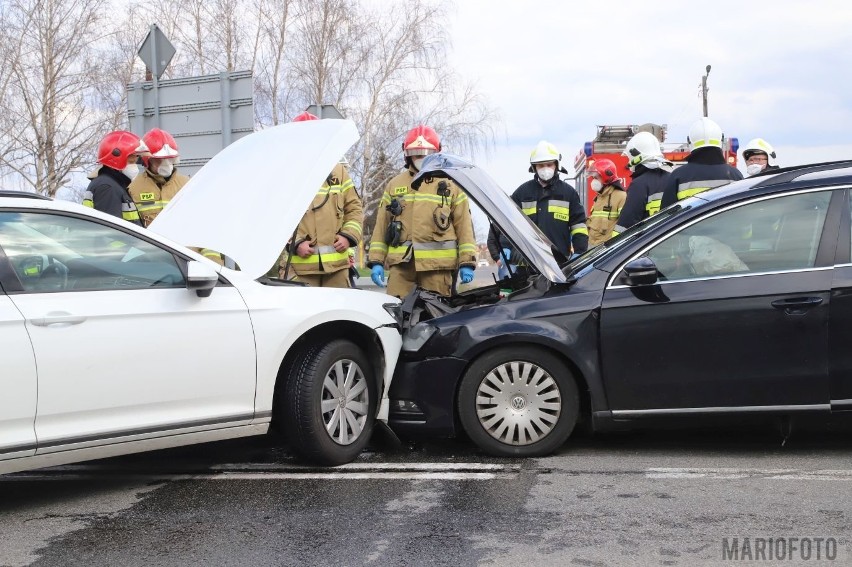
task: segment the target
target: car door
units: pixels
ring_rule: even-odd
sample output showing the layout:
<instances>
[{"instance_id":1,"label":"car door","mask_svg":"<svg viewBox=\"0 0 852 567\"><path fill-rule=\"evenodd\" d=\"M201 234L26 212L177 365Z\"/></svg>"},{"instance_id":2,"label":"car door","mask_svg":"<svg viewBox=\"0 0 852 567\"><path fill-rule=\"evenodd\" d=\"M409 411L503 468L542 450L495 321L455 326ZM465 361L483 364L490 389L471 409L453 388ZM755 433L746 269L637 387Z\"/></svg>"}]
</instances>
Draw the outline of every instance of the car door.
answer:
<instances>
[{"instance_id":1,"label":"car door","mask_svg":"<svg viewBox=\"0 0 852 567\"><path fill-rule=\"evenodd\" d=\"M829 327L830 387L832 409L838 411L852 411L852 336L852 258L849 253L852 246L852 190L847 190L839 225L839 233L832 291L832 303Z\"/></svg>"},{"instance_id":2,"label":"car door","mask_svg":"<svg viewBox=\"0 0 852 567\"><path fill-rule=\"evenodd\" d=\"M39 454L73 442L78 447L100 443L105 438L149 437L186 428L212 428L249 420L253 418L256 370L253 334L247 309L236 288L219 284L208 298L186 288L184 276L185 261L163 246L144 239L129 230L86 217L40 211L0 212L0 241L19 283L19 290L8 293L11 301L24 317L38 366L38 407L35 424Z\"/></svg>"},{"instance_id":3,"label":"car door","mask_svg":"<svg viewBox=\"0 0 852 567\"><path fill-rule=\"evenodd\" d=\"M0 280L0 342L3 354L3 369L0 373L0 449L0 460L4 459L29 456L35 453L36 443L34 423L36 412L37 390L37 381L35 361L31 344L27 334L23 317L8 297L3 293L2 280ZM4 271L5 259L0 252L0 278Z\"/></svg>"},{"instance_id":4,"label":"car door","mask_svg":"<svg viewBox=\"0 0 852 567\"><path fill-rule=\"evenodd\" d=\"M601 324L602 368L609 405L616 416L669 413L744 411L828 410L828 319L837 221L826 222L833 191L823 190L756 199L712 211L654 242L639 255L652 259L660 277L654 285L628 286L617 272L606 290L602 301ZM836 192L833 211L837 214L840 194Z\"/></svg>"}]
</instances>

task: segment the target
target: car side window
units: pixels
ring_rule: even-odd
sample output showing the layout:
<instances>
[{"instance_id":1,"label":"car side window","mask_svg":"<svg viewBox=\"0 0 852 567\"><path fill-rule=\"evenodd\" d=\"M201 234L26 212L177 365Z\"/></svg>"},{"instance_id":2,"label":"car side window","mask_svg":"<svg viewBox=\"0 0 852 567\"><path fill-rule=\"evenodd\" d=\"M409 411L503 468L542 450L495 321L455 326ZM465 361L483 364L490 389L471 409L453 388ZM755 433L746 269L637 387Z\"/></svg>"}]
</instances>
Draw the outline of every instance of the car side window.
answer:
<instances>
[{"instance_id":1,"label":"car side window","mask_svg":"<svg viewBox=\"0 0 852 567\"><path fill-rule=\"evenodd\" d=\"M135 236L112 227L76 217L40 212L0 212L0 244L26 292L79 291L121 289L140 289L185 286L185 279L176 259L172 253Z\"/></svg>"},{"instance_id":2,"label":"car side window","mask_svg":"<svg viewBox=\"0 0 852 567\"><path fill-rule=\"evenodd\" d=\"M647 255L656 264L661 280L674 280L726 275L780 271L810 268L814 266L820 239L831 196L831 190L771 198L742 205L705 218L672 235L648 251Z\"/></svg>"}]
</instances>

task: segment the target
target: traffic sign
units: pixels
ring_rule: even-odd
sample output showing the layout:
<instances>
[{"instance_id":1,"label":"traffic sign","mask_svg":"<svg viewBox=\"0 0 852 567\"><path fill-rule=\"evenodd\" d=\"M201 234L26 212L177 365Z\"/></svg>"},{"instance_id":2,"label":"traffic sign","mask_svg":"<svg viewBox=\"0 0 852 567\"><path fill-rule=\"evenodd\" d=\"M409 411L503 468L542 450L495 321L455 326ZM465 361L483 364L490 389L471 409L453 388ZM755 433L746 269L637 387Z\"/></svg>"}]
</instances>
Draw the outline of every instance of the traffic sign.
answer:
<instances>
[{"instance_id":1,"label":"traffic sign","mask_svg":"<svg viewBox=\"0 0 852 567\"><path fill-rule=\"evenodd\" d=\"M330 104L320 105L315 104L310 106L305 110L321 119L344 119L344 117L335 106Z\"/></svg>"},{"instance_id":2,"label":"traffic sign","mask_svg":"<svg viewBox=\"0 0 852 567\"><path fill-rule=\"evenodd\" d=\"M153 76L159 79L172 59L176 52L175 48L156 24L151 24L149 32L138 51L139 56L151 72Z\"/></svg>"}]
</instances>

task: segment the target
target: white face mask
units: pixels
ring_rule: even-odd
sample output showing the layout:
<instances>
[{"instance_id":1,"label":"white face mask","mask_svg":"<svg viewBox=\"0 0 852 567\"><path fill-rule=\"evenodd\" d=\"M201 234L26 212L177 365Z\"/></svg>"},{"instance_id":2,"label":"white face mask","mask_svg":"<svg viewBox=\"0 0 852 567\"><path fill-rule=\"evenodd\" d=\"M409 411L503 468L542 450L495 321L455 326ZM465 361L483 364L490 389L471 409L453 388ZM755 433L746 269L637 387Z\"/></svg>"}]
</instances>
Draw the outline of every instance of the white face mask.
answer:
<instances>
[{"instance_id":1,"label":"white face mask","mask_svg":"<svg viewBox=\"0 0 852 567\"><path fill-rule=\"evenodd\" d=\"M537 169L537 175L542 181L546 182L553 178L555 173L555 169L551 167Z\"/></svg>"},{"instance_id":2,"label":"white face mask","mask_svg":"<svg viewBox=\"0 0 852 567\"><path fill-rule=\"evenodd\" d=\"M591 182L591 188L595 193L600 192L603 186L602 187L602 182L598 179L593 179Z\"/></svg>"},{"instance_id":3,"label":"white face mask","mask_svg":"<svg viewBox=\"0 0 852 567\"><path fill-rule=\"evenodd\" d=\"M166 178L170 176L174 171L174 167L170 160L165 160L157 167L157 173L161 176Z\"/></svg>"},{"instance_id":4,"label":"white face mask","mask_svg":"<svg viewBox=\"0 0 852 567\"><path fill-rule=\"evenodd\" d=\"M765 164L758 163L755 163L747 165L747 174L750 176L755 175L761 172L765 168Z\"/></svg>"},{"instance_id":5,"label":"white face mask","mask_svg":"<svg viewBox=\"0 0 852 567\"><path fill-rule=\"evenodd\" d=\"M424 157L421 157L417 158L412 158L412 163L417 170L418 171L422 170L421 169L422 164L425 158Z\"/></svg>"},{"instance_id":6,"label":"white face mask","mask_svg":"<svg viewBox=\"0 0 852 567\"><path fill-rule=\"evenodd\" d=\"M121 170L124 175L128 177L132 181L136 177L139 172L139 167L135 164L127 164L125 168Z\"/></svg>"}]
</instances>

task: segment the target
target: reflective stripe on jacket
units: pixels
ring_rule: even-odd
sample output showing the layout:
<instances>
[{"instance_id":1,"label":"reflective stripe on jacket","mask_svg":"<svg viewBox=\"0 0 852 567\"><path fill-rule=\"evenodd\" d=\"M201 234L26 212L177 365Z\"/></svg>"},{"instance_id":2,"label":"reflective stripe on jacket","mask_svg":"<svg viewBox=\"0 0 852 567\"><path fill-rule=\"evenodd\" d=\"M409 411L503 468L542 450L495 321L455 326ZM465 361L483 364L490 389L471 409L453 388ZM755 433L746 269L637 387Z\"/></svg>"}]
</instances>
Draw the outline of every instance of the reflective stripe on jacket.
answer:
<instances>
[{"instance_id":1,"label":"reflective stripe on jacket","mask_svg":"<svg viewBox=\"0 0 852 567\"><path fill-rule=\"evenodd\" d=\"M338 253L333 246L338 234L346 238L350 247L357 246L361 239L363 217L362 204L347 170L343 164L337 164L319 190L297 228L294 242L290 249L292 253L290 261L296 274L326 274L349 268L349 258L347 248ZM295 253L299 245L308 240L316 252L304 258ZM286 260L281 263L282 267L286 265Z\"/></svg>"},{"instance_id":2,"label":"reflective stripe on jacket","mask_svg":"<svg viewBox=\"0 0 852 567\"><path fill-rule=\"evenodd\" d=\"M388 182L380 202L370 246L368 261L370 265L383 264L388 267L413 260L416 271L454 270L463 265L475 267L478 249L475 240L467 195L450 179L426 178L417 190L412 190L410 184L415 172L406 169ZM396 243L387 242L389 225L398 220L400 228ZM402 208L401 214L394 218L387 209L395 198Z\"/></svg>"},{"instance_id":3,"label":"reflective stripe on jacket","mask_svg":"<svg viewBox=\"0 0 852 567\"><path fill-rule=\"evenodd\" d=\"M127 190L130 179L120 171L102 165L95 177L91 180L84 194L82 204L89 207L102 211L135 224L142 225L141 219L133 201Z\"/></svg>"},{"instance_id":4,"label":"reflective stripe on jacket","mask_svg":"<svg viewBox=\"0 0 852 567\"><path fill-rule=\"evenodd\" d=\"M579 196L572 186L557 178L552 179L547 185L543 186L535 178L523 184L512 194L512 198L526 215L536 224L561 253L568 255L572 252L584 252L588 246L588 230L585 211L580 203Z\"/></svg>"},{"instance_id":5,"label":"reflective stripe on jacket","mask_svg":"<svg viewBox=\"0 0 852 567\"><path fill-rule=\"evenodd\" d=\"M589 233L589 246L595 246L609 239L626 199L626 193L618 181L603 188L595 198L590 216L587 221Z\"/></svg>"},{"instance_id":6,"label":"reflective stripe on jacket","mask_svg":"<svg viewBox=\"0 0 852 567\"><path fill-rule=\"evenodd\" d=\"M642 165L638 165L632 174L631 182L627 191L626 199L613 232L613 236L626 230L635 224L659 211L662 197L670 172L662 168L649 169Z\"/></svg>"},{"instance_id":7,"label":"reflective stripe on jacket","mask_svg":"<svg viewBox=\"0 0 852 567\"><path fill-rule=\"evenodd\" d=\"M146 169L143 173L139 174L130 184L128 190L142 218L143 224L147 228L168 203L183 187L189 181L189 177L175 170L168 179L153 173Z\"/></svg>"},{"instance_id":8,"label":"reflective stripe on jacket","mask_svg":"<svg viewBox=\"0 0 852 567\"><path fill-rule=\"evenodd\" d=\"M669 176L662 199L661 207L666 207L678 201L711 189L725 185L733 181L743 179L742 173L737 169L729 165L725 161L724 155L719 148L710 147L693 151L688 158L688 163L678 168Z\"/></svg>"}]
</instances>

